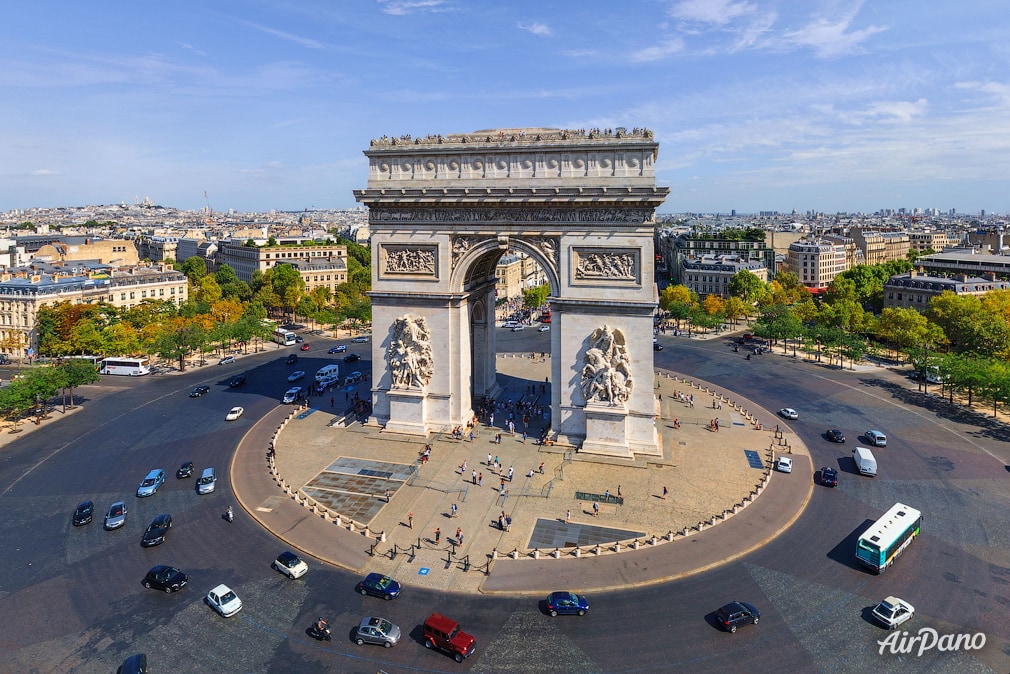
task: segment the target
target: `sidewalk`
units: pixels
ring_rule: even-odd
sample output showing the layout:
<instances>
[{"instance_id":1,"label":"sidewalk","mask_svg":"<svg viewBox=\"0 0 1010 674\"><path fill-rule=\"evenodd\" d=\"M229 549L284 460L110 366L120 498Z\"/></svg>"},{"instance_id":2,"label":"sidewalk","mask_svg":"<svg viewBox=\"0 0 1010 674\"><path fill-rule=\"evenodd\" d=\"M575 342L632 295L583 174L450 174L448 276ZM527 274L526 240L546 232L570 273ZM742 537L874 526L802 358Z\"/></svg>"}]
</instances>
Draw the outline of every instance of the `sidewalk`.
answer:
<instances>
[{"instance_id":1,"label":"sidewalk","mask_svg":"<svg viewBox=\"0 0 1010 674\"><path fill-rule=\"evenodd\" d=\"M316 408L279 407L253 428L240 445L232 463L232 486L246 511L294 548L318 559L362 573L375 570L407 583L447 591L495 593L541 592L564 585L595 589L659 582L701 571L743 555L783 531L801 512L812 491L812 468L806 450L788 430L776 438L774 415L751 402L699 382L703 389L660 372L655 382L663 456L634 461L577 454L559 446L535 446L536 422L526 443L522 437L483 424L473 441L440 435L430 438L431 459L420 464L425 441L352 424L345 429L330 424L343 414L315 398ZM545 396L531 382L543 382L550 363L527 355L497 359L503 400ZM791 475L769 474L770 448L792 452L796 464ZM500 458L502 478L487 464L488 452ZM274 474L266 451L275 434ZM513 522L505 531L498 526L502 512ZM483 476L483 486L473 485L473 471ZM458 528L463 535L462 546L454 539Z\"/></svg>"}]
</instances>

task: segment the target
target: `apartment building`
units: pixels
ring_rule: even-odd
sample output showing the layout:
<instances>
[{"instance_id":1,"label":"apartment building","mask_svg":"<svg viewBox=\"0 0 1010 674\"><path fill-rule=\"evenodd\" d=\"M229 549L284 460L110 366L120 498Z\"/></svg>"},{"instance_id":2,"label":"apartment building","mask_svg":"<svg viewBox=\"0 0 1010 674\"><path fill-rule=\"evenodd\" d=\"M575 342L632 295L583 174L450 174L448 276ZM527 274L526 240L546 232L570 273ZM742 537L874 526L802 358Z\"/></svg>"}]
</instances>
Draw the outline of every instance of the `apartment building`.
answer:
<instances>
[{"instance_id":1,"label":"apartment building","mask_svg":"<svg viewBox=\"0 0 1010 674\"><path fill-rule=\"evenodd\" d=\"M830 284L838 274L847 269L847 259L846 244L821 240L808 239L791 243L787 255L786 268L797 275L799 282L806 286L812 293L822 293Z\"/></svg>"},{"instance_id":2,"label":"apartment building","mask_svg":"<svg viewBox=\"0 0 1010 674\"><path fill-rule=\"evenodd\" d=\"M710 255L697 258L684 260L679 275L682 284L703 298L708 295L714 294L725 298L729 298L729 281L738 271L746 270L754 274L764 282L768 282L768 270L761 261L748 259L734 255Z\"/></svg>"},{"instance_id":3,"label":"apartment building","mask_svg":"<svg viewBox=\"0 0 1010 674\"><path fill-rule=\"evenodd\" d=\"M289 264L299 272L306 284L306 292L321 286L333 290L347 281L347 247L343 245L327 244L306 245L300 240L280 242L276 245L255 246L232 240L218 242L215 258L217 266L227 264L233 268L238 278L249 282L256 271L265 272L269 269L280 264Z\"/></svg>"},{"instance_id":4,"label":"apartment building","mask_svg":"<svg viewBox=\"0 0 1010 674\"><path fill-rule=\"evenodd\" d=\"M971 295L980 296L994 290L1010 289L1010 282L997 280L994 273L986 272L984 276L970 276L964 273L953 276L934 276L913 270L906 274L895 275L889 278L884 287L884 308L913 308L920 311L928 310L930 300L948 290L958 295Z\"/></svg>"},{"instance_id":5,"label":"apartment building","mask_svg":"<svg viewBox=\"0 0 1010 674\"><path fill-rule=\"evenodd\" d=\"M908 233L901 232L872 230L856 227L849 229L849 235L857 247L862 253L863 264L874 265L901 259L906 259L910 248L910 237Z\"/></svg>"}]
</instances>

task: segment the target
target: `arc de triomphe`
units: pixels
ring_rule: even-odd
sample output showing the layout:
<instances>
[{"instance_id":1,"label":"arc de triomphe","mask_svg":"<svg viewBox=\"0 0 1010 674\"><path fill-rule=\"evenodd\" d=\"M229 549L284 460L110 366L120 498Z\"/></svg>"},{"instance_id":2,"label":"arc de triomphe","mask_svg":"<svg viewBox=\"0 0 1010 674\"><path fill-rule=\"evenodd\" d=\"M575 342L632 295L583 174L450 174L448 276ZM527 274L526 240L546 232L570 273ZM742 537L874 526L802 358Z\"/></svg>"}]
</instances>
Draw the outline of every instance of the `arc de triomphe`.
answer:
<instances>
[{"instance_id":1,"label":"arc de triomphe","mask_svg":"<svg viewBox=\"0 0 1010 674\"><path fill-rule=\"evenodd\" d=\"M553 437L587 452L624 456L662 453L655 427L656 405L653 390L653 315L655 307L653 232L655 211L670 190L655 185L654 164L659 148L650 131L643 129L585 132L529 128L492 130L423 138L382 138L370 142L368 188L355 191L356 200L368 206L372 248L373 377L371 390L374 422L389 431L423 436L465 425L474 415L474 400L497 395L495 333L495 267L501 255L511 250L533 257L545 271L553 314L550 406Z\"/></svg>"}]
</instances>

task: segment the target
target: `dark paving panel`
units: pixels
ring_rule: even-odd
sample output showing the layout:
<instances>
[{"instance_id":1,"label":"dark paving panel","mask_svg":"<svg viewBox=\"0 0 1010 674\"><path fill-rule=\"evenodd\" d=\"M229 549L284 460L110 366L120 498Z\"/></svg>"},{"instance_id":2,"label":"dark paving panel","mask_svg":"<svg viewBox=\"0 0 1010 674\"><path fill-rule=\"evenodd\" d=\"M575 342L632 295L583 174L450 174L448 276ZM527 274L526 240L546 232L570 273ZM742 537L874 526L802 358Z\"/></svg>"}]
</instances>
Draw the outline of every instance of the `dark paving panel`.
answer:
<instances>
[{"instance_id":1,"label":"dark paving panel","mask_svg":"<svg viewBox=\"0 0 1010 674\"><path fill-rule=\"evenodd\" d=\"M369 523L386 504L385 499L369 495L323 490L307 487L302 490L317 501L334 511L361 523Z\"/></svg>"},{"instance_id":2,"label":"dark paving panel","mask_svg":"<svg viewBox=\"0 0 1010 674\"><path fill-rule=\"evenodd\" d=\"M304 486L320 489L372 495L384 493L387 488L393 493L402 486L404 482L359 475L349 475L337 473L324 472L317 475Z\"/></svg>"},{"instance_id":3,"label":"dark paving panel","mask_svg":"<svg viewBox=\"0 0 1010 674\"><path fill-rule=\"evenodd\" d=\"M635 538L643 538L647 535L642 532L625 530L586 524L566 523L558 520L538 518L528 545L531 548L559 548L600 544Z\"/></svg>"},{"instance_id":4,"label":"dark paving panel","mask_svg":"<svg viewBox=\"0 0 1010 674\"><path fill-rule=\"evenodd\" d=\"M745 450L745 455L749 464L753 468L760 469L764 469L764 464L758 452L753 450Z\"/></svg>"},{"instance_id":5,"label":"dark paving panel","mask_svg":"<svg viewBox=\"0 0 1010 674\"><path fill-rule=\"evenodd\" d=\"M351 457L340 457L328 466L324 470L336 473L375 475L395 480L405 481L415 472L415 465L394 463Z\"/></svg>"}]
</instances>

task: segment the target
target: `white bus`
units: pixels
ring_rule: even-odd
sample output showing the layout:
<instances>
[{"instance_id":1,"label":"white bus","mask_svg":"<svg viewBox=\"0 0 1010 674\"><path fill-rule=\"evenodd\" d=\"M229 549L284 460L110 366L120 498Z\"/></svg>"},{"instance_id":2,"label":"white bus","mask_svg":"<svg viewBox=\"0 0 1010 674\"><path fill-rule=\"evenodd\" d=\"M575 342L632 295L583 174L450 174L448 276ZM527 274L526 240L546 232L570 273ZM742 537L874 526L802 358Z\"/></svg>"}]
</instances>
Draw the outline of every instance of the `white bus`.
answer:
<instances>
[{"instance_id":1,"label":"white bus","mask_svg":"<svg viewBox=\"0 0 1010 674\"><path fill-rule=\"evenodd\" d=\"M296 336L294 332L281 328L276 328L273 333L272 339L274 342L284 346L290 346L296 344Z\"/></svg>"},{"instance_id":2,"label":"white bus","mask_svg":"<svg viewBox=\"0 0 1010 674\"><path fill-rule=\"evenodd\" d=\"M867 529L858 539L856 549L856 557L860 562L879 573L883 572L904 550L920 532L922 519L921 512L901 503L897 503Z\"/></svg>"},{"instance_id":3,"label":"white bus","mask_svg":"<svg viewBox=\"0 0 1010 674\"><path fill-rule=\"evenodd\" d=\"M114 375L137 376L146 375L150 373L150 360L146 357L138 358L117 357L113 358L106 358L100 361L98 365L100 374Z\"/></svg>"}]
</instances>

